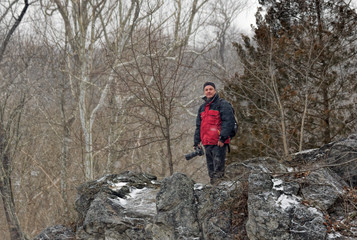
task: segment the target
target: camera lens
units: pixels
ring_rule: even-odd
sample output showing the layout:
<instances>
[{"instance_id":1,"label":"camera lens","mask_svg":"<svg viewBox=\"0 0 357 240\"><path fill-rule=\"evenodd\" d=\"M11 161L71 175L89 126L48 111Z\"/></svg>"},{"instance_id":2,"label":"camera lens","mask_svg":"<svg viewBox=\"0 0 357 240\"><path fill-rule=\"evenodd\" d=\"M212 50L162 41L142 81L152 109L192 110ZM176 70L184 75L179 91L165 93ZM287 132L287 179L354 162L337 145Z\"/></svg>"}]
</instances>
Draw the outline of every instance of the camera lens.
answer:
<instances>
[{"instance_id":1,"label":"camera lens","mask_svg":"<svg viewBox=\"0 0 357 240\"><path fill-rule=\"evenodd\" d=\"M189 160L197 156L201 156L205 154L204 153L203 148L197 147L195 147L195 151L191 153L185 155L186 160Z\"/></svg>"},{"instance_id":2,"label":"camera lens","mask_svg":"<svg viewBox=\"0 0 357 240\"><path fill-rule=\"evenodd\" d=\"M193 158L198 155L197 151L190 153L185 155L186 160L189 160Z\"/></svg>"}]
</instances>

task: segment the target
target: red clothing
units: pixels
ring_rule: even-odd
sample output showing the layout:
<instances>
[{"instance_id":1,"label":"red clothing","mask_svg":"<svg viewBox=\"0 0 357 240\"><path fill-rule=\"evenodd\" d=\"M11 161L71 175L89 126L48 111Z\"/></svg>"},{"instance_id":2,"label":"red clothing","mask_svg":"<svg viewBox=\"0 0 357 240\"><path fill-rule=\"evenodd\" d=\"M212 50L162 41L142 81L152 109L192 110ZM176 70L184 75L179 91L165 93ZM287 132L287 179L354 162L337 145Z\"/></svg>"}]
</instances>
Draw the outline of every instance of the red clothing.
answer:
<instances>
[{"instance_id":1,"label":"red clothing","mask_svg":"<svg viewBox=\"0 0 357 240\"><path fill-rule=\"evenodd\" d=\"M210 110L210 104L212 103L208 103L207 105L206 103L205 109L201 114L201 120L200 133L201 141L203 145L217 145L220 136L221 128L221 121L220 112L217 110ZM224 142L227 144L229 143L229 138Z\"/></svg>"}]
</instances>

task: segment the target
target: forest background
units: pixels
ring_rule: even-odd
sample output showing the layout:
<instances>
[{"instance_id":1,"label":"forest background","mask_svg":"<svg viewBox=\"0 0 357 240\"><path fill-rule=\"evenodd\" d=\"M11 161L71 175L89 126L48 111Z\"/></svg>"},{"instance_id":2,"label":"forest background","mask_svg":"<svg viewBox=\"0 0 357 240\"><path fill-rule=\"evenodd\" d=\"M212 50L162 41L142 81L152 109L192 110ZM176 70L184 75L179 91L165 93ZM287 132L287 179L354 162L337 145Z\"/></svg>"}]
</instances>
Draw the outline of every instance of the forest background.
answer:
<instances>
[{"instance_id":1,"label":"forest background","mask_svg":"<svg viewBox=\"0 0 357 240\"><path fill-rule=\"evenodd\" d=\"M292 153L317 147L356 132L357 111L356 50L357 24L356 1L328 0L260 0L252 33L248 35L238 28L237 16L251 7L249 0L217 0L126 0L16 0L0 2L0 207L0 235L8 239L28 239L36 235L47 226L58 224L70 225L75 222L76 214L73 206L76 196L76 188L79 184L105 175L129 170L153 174L161 179L176 172L183 172L198 182L208 182L204 156L187 162L182 155L192 151L197 108L202 102L202 84L206 81L216 81L219 94L233 103L240 126L238 136L232 140L228 163L258 156L272 156L288 162Z\"/></svg>"}]
</instances>

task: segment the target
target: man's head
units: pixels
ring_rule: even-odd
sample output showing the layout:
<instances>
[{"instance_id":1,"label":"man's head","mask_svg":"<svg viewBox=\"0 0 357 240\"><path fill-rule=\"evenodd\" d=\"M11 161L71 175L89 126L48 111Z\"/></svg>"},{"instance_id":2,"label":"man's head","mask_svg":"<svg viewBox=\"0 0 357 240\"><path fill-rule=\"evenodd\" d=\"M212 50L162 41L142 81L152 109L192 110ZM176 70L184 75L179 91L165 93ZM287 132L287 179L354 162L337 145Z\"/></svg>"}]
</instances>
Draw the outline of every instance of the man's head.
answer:
<instances>
[{"instance_id":1,"label":"man's head","mask_svg":"<svg viewBox=\"0 0 357 240\"><path fill-rule=\"evenodd\" d=\"M213 97L216 93L216 91L215 84L211 82L206 82L203 86L203 90L205 95L208 99Z\"/></svg>"}]
</instances>

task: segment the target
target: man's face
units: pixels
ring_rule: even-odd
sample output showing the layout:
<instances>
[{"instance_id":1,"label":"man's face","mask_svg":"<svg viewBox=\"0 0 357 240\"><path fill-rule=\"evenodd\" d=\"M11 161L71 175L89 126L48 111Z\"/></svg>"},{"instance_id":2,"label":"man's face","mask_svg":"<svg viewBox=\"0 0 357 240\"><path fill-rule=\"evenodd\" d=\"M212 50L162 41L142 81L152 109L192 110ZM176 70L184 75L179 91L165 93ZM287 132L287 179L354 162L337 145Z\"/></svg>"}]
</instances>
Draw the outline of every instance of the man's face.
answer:
<instances>
[{"instance_id":1,"label":"man's face","mask_svg":"<svg viewBox=\"0 0 357 240\"><path fill-rule=\"evenodd\" d=\"M207 85L204 89L204 93L207 98L212 98L216 93L216 91L214 87L210 85Z\"/></svg>"}]
</instances>

